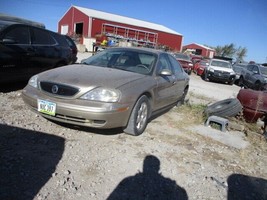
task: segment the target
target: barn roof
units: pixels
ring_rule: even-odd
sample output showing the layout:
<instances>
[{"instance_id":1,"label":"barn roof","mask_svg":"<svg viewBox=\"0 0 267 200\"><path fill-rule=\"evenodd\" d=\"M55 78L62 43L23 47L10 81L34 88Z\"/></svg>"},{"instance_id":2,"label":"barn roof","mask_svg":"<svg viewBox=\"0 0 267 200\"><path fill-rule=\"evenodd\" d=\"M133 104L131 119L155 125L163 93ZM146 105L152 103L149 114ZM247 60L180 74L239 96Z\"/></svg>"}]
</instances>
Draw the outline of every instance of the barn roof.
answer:
<instances>
[{"instance_id":1,"label":"barn roof","mask_svg":"<svg viewBox=\"0 0 267 200\"><path fill-rule=\"evenodd\" d=\"M195 45L208 50L212 50L215 51L215 50L211 48L201 44L195 43L191 43L193 44L184 45L183 48L187 47L191 45Z\"/></svg>"},{"instance_id":2,"label":"barn roof","mask_svg":"<svg viewBox=\"0 0 267 200\"><path fill-rule=\"evenodd\" d=\"M146 28L154 30L160 31L177 35L181 35L181 34L177 32L162 25L136 19L132 18L126 17L119 15L109 13L91 9L86 8L82 7L74 6L73 7L79 10L88 16L93 17L98 19L102 19L116 22L131 25Z\"/></svg>"}]
</instances>

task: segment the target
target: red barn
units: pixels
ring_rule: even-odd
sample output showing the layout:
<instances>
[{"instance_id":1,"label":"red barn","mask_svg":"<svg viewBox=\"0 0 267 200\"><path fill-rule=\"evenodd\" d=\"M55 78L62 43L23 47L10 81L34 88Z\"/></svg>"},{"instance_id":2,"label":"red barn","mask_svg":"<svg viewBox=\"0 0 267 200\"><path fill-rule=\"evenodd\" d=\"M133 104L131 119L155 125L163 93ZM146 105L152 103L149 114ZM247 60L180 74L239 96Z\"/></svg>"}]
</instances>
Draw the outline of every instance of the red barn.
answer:
<instances>
[{"instance_id":1,"label":"red barn","mask_svg":"<svg viewBox=\"0 0 267 200\"><path fill-rule=\"evenodd\" d=\"M193 54L204 56L202 57L213 58L215 54L215 50L206 46L194 43L191 44L183 46L183 51L192 51L195 53Z\"/></svg>"},{"instance_id":2,"label":"red barn","mask_svg":"<svg viewBox=\"0 0 267 200\"><path fill-rule=\"evenodd\" d=\"M181 51L182 47L182 42L183 36L175 31L168 28L162 25L157 24L135 19L118 15L76 6L71 6L69 9L59 21L58 24L58 32L62 34L66 34L78 38L80 44L85 44L92 39L96 42L109 42L106 40L114 40L115 42L122 41L133 44L136 46L147 46L156 48L160 47L164 47L171 50L177 51Z\"/></svg>"}]
</instances>

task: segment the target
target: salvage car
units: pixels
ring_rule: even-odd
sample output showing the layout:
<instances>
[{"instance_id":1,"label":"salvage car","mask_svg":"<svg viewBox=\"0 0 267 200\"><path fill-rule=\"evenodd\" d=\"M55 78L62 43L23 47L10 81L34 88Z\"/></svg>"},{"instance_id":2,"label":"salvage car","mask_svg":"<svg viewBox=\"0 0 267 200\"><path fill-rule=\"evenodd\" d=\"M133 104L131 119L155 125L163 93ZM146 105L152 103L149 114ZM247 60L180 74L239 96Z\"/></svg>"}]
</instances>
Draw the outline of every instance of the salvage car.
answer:
<instances>
[{"instance_id":1,"label":"salvage car","mask_svg":"<svg viewBox=\"0 0 267 200\"><path fill-rule=\"evenodd\" d=\"M246 121L249 122L253 123L257 122L258 119L262 118L266 118L267 114L267 90L262 91L258 91L250 89L244 89L244 88L240 90L237 96L237 97L242 105L243 107L243 115Z\"/></svg>"},{"instance_id":2,"label":"salvage car","mask_svg":"<svg viewBox=\"0 0 267 200\"><path fill-rule=\"evenodd\" d=\"M267 67L265 67L259 64L248 64L247 67L243 68L240 75L239 81L239 85L242 86L256 90L260 90L264 88L267 82Z\"/></svg>"},{"instance_id":3,"label":"salvage car","mask_svg":"<svg viewBox=\"0 0 267 200\"><path fill-rule=\"evenodd\" d=\"M205 69L205 70L202 76L203 79L206 80L221 82L225 83L226 82L231 85L233 85L234 84L236 75L234 71L230 62L225 60L217 59L210 59L210 61Z\"/></svg>"},{"instance_id":4,"label":"salvage car","mask_svg":"<svg viewBox=\"0 0 267 200\"><path fill-rule=\"evenodd\" d=\"M202 60L195 65L195 67L194 71L197 75L202 76L202 75L204 72L206 68L209 64L209 60L205 59L203 60Z\"/></svg>"},{"instance_id":5,"label":"salvage car","mask_svg":"<svg viewBox=\"0 0 267 200\"><path fill-rule=\"evenodd\" d=\"M193 69L193 62L191 60L190 56L182 53L174 53L173 55L182 66L185 71L186 72L190 75Z\"/></svg>"},{"instance_id":6,"label":"salvage car","mask_svg":"<svg viewBox=\"0 0 267 200\"><path fill-rule=\"evenodd\" d=\"M33 75L46 70L60 66L66 65L72 63L72 51L64 36L43 28L21 22L1 20L0 16L0 83L13 82L17 81L28 80Z\"/></svg>"},{"instance_id":7,"label":"salvage car","mask_svg":"<svg viewBox=\"0 0 267 200\"><path fill-rule=\"evenodd\" d=\"M81 64L75 64L62 67L43 72L32 77L22 92L22 98L27 105L44 117L52 120L77 125L104 129L122 127L125 133L133 135L139 135L144 131L151 116L159 111L161 111L183 102L188 91L189 85L189 77L184 71L180 65L173 56L166 52L153 49L126 47L109 48L84 60Z\"/></svg>"},{"instance_id":8,"label":"salvage car","mask_svg":"<svg viewBox=\"0 0 267 200\"><path fill-rule=\"evenodd\" d=\"M234 63L233 66L233 70L234 70L236 74L236 79L235 77L236 81L235 79L237 86L239 83L239 81L242 70L246 68L248 64L249 63L243 62L236 62L238 63Z\"/></svg>"}]
</instances>

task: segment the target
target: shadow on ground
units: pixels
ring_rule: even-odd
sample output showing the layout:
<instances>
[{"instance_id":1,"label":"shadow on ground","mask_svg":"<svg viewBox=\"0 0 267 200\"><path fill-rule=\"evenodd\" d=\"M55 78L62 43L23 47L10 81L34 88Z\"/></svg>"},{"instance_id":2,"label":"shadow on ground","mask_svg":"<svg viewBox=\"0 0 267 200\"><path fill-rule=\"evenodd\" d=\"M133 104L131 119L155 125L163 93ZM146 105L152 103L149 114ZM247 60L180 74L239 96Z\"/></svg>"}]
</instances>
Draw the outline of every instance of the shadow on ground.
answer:
<instances>
[{"instance_id":1,"label":"shadow on ground","mask_svg":"<svg viewBox=\"0 0 267 200\"><path fill-rule=\"evenodd\" d=\"M60 160L64 151L64 147L65 139L57 136L51 135L45 133L37 132L11 126L0 124L0 199L33 199L38 192L52 176L52 173L55 171L56 167Z\"/></svg>"},{"instance_id":2,"label":"shadow on ground","mask_svg":"<svg viewBox=\"0 0 267 200\"><path fill-rule=\"evenodd\" d=\"M19 81L17 82L6 83L4 84L5 83L0 83L0 92L4 93L8 93L13 91L17 91L22 89L26 86L28 81Z\"/></svg>"},{"instance_id":3,"label":"shadow on ground","mask_svg":"<svg viewBox=\"0 0 267 200\"><path fill-rule=\"evenodd\" d=\"M243 200L247 199L252 200L266 200L267 198L267 180L260 178L248 176L240 174L232 174L232 175L228 177L227 181L228 185L228 200Z\"/></svg>"},{"instance_id":4,"label":"shadow on ground","mask_svg":"<svg viewBox=\"0 0 267 200\"><path fill-rule=\"evenodd\" d=\"M123 179L114 190L106 200L122 200L126 199L131 200L144 199L148 200L163 199L172 199L187 200L188 196L185 189L177 185L175 181L170 179L163 176L159 173L160 167L160 160L156 157L152 155L148 155L144 160L143 167L143 172L140 172L133 176Z\"/></svg>"}]
</instances>

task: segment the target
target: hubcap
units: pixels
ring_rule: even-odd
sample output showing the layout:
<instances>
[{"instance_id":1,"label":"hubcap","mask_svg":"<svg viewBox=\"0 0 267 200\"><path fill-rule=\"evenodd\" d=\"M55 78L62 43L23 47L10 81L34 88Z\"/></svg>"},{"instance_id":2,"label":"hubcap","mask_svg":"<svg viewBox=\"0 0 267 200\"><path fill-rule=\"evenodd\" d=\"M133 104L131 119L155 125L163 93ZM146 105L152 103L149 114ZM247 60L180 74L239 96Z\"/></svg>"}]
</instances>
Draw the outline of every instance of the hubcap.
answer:
<instances>
[{"instance_id":1,"label":"hubcap","mask_svg":"<svg viewBox=\"0 0 267 200\"><path fill-rule=\"evenodd\" d=\"M144 102L143 102L140 107L138 111L136 122L136 127L139 131L141 129L145 126L147 118L148 112L147 104Z\"/></svg>"}]
</instances>

